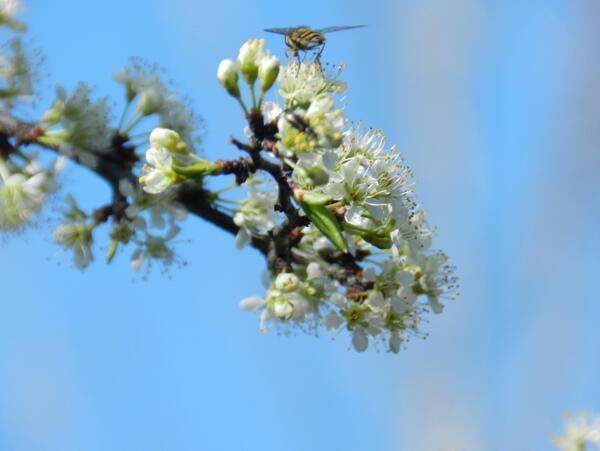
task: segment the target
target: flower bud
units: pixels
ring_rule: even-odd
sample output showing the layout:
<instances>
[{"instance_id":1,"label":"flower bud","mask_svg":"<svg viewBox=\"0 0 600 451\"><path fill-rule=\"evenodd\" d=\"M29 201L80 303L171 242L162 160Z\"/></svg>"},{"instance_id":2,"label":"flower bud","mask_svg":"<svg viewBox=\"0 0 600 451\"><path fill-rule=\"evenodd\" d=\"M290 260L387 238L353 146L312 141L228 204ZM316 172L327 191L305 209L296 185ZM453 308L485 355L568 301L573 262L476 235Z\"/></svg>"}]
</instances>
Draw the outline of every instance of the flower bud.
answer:
<instances>
[{"instance_id":1,"label":"flower bud","mask_svg":"<svg viewBox=\"0 0 600 451\"><path fill-rule=\"evenodd\" d=\"M44 113L42 117L42 122L53 124L59 123L62 118L64 111L65 106L63 101L57 100L51 108Z\"/></svg>"},{"instance_id":2,"label":"flower bud","mask_svg":"<svg viewBox=\"0 0 600 451\"><path fill-rule=\"evenodd\" d=\"M148 116L154 114L158 112L162 106L161 99L159 95L155 92L148 90L142 94L139 101L137 105L137 110L144 116Z\"/></svg>"},{"instance_id":3,"label":"flower bud","mask_svg":"<svg viewBox=\"0 0 600 451\"><path fill-rule=\"evenodd\" d=\"M275 288L280 291L285 292L291 292L296 290L299 286L300 282L297 276L291 273L281 273L277 275L275 282Z\"/></svg>"},{"instance_id":4,"label":"flower bud","mask_svg":"<svg viewBox=\"0 0 600 451\"><path fill-rule=\"evenodd\" d=\"M163 128L155 128L151 133L149 138L151 146L154 148L159 148L163 147L173 152L178 152L178 146L181 141L180 135L176 132L172 130Z\"/></svg>"},{"instance_id":5,"label":"flower bud","mask_svg":"<svg viewBox=\"0 0 600 451\"><path fill-rule=\"evenodd\" d=\"M238 57L238 65L242 74L249 85L253 85L257 78L259 65L264 58L264 54L262 50L264 43L264 39L250 39L244 43L240 49Z\"/></svg>"},{"instance_id":6,"label":"flower bud","mask_svg":"<svg viewBox=\"0 0 600 451\"><path fill-rule=\"evenodd\" d=\"M258 75L261 87L262 93L267 92L271 88L278 76L280 68L280 62L278 58L274 56L269 56L271 57L264 58L260 64L258 70Z\"/></svg>"},{"instance_id":7,"label":"flower bud","mask_svg":"<svg viewBox=\"0 0 600 451\"><path fill-rule=\"evenodd\" d=\"M217 79L230 95L236 98L240 98L240 93L238 85L238 74L237 69L235 64L232 60L228 59L223 59L218 68L217 75Z\"/></svg>"}]
</instances>

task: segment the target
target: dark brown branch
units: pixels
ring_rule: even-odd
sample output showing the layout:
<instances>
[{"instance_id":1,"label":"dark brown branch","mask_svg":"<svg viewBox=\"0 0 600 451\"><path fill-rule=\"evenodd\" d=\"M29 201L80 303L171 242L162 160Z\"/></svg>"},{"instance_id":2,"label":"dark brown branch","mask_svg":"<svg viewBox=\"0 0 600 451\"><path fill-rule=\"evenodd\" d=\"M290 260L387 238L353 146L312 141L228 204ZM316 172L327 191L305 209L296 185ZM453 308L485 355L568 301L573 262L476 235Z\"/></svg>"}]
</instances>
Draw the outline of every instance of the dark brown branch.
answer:
<instances>
[{"instance_id":1,"label":"dark brown branch","mask_svg":"<svg viewBox=\"0 0 600 451\"><path fill-rule=\"evenodd\" d=\"M5 113L0 112L0 136L13 139L15 148L21 145L34 144L59 154L66 154L71 159L80 165L95 173L106 181L111 187L114 193L118 193L119 184L121 180L128 180L137 183L137 179L131 170L131 156L126 153L122 155L111 148L101 153L83 149L62 149L56 146L40 143L38 139L43 131L37 124L23 121ZM216 209L210 204L208 192L202 188L183 185L178 189L176 200L191 213L204 219L222 229L234 235L240 230L233 221L232 217ZM253 238L251 245L266 256L268 252L268 239ZM97 164L90 164L93 160Z\"/></svg>"},{"instance_id":2,"label":"dark brown branch","mask_svg":"<svg viewBox=\"0 0 600 451\"><path fill-rule=\"evenodd\" d=\"M253 146L244 143L232 137L230 142L239 149L248 153L252 161L254 170L262 170L271 175L276 182L278 187L278 209L282 211L286 216L286 220L272 231L273 242L268 255L269 265L272 269L278 270L285 269L289 269L294 258L291 252L293 245L290 239L290 233L299 226L307 225L308 221L305 216L301 216L293 203L294 193L289 168L282 164L276 164L262 157L261 152L262 148L257 144Z\"/></svg>"}]
</instances>

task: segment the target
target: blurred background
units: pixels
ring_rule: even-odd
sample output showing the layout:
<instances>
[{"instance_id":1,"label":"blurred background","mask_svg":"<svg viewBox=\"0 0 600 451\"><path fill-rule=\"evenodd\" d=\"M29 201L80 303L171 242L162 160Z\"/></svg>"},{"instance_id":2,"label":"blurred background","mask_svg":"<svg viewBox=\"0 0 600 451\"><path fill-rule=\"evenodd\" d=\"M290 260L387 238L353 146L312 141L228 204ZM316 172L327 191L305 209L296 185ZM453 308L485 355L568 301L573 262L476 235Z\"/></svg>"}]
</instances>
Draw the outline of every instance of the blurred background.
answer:
<instances>
[{"instance_id":1,"label":"blurred background","mask_svg":"<svg viewBox=\"0 0 600 451\"><path fill-rule=\"evenodd\" d=\"M71 88L81 79L95 87L97 93L121 101L122 92L110 77L134 55L161 63L206 120L205 153L210 158L235 156L227 137L241 134L242 120L237 106L214 79L219 60L234 56L246 38L265 36L268 48L283 57L283 39L263 33L262 28L307 24L315 27L367 23L368 28L331 35L323 59L348 65L343 77L349 82L347 116L386 131L390 143L396 143L416 172L417 193L439 231L437 245L449 254L461 278L461 296L425 326L428 339L413 339L398 356L370 350L363 355L348 350L349 337L260 336L257 318L238 309L239 299L264 292L259 279L265 263L254 250L236 251L230 236L192 217L187 222L178 251L189 265L168 275L154 270L147 281L130 270L127 254L107 266L100 260L82 275L52 243L49 220L0 244L0 450L20 451L243 450L550 450L552 435L562 430L563 413L582 410L600 411L600 304L598 294L600 239L600 3L595 0L488 0L316 1L288 2L237 0L143 0L88 2L73 0L27 0L22 18L29 23L29 36L46 57L44 85L48 95L38 108L41 112L51 103L54 82ZM104 204L110 192L100 181L71 165L64 184L75 186L87 208Z\"/></svg>"}]
</instances>

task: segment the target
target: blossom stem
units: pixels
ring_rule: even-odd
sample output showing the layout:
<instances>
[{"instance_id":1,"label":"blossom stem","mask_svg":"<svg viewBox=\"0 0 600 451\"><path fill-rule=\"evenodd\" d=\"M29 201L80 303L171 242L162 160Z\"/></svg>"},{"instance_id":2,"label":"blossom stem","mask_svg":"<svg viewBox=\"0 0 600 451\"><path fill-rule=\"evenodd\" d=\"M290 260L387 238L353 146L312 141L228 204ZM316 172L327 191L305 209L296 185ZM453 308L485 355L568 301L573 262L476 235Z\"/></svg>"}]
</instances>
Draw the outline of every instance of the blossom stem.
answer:
<instances>
[{"instance_id":1,"label":"blossom stem","mask_svg":"<svg viewBox=\"0 0 600 451\"><path fill-rule=\"evenodd\" d=\"M237 201L219 197L215 200L217 201L234 205L241 205L242 203L241 201Z\"/></svg>"},{"instance_id":2,"label":"blossom stem","mask_svg":"<svg viewBox=\"0 0 600 451\"><path fill-rule=\"evenodd\" d=\"M262 104L264 99L264 96L265 92L261 89L261 91L259 97L257 108L260 110Z\"/></svg>"},{"instance_id":3,"label":"blossom stem","mask_svg":"<svg viewBox=\"0 0 600 451\"><path fill-rule=\"evenodd\" d=\"M236 183L231 183L231 184L217 190L211 192L215 193L213 194L218 194L229 191L233 189L239 188L239 185Z\"/></svg>"},{"instance_id":4,"label":"blossom stem","mask_svg":"<svg viewBox=\"0 0 600 451\"><path fill-rule=\"evenodd\" d=\"M18 149L15 149L12 153L16 156L18 157L25 162L27 162L27 163L31 161L29 157L23 153Z\"/></svg>"},{"instance_id":5,"label":"blossom stem","mask_svg":"<svg viewBox=\"0 0 600 451\"><path fill-rule=\"evenodd\" d=\"M141 112L136 112L129 124L123 129L121 130L121 134L124 135L128 135L128 134L144 117L144 116Z\"/></svg>"},{"instance_id":6,"label":"blossom stem","mask_svg":"<svg viewBox=\"0 0 600 451\"><path fill-rule=\"evenodd\" d=\"M147 137L150 135L150 131L143 131L145 132L136 133L132 135L128 135L129 140L132 140L140 138L146 138L146 142L147 141Z\"/></svg>"},{"instance_id":7,"label":"blossom stem","mask_svg":"<svg viewBox=\"0 0 600 451\"><path fill-rule=\"evenodd\" d=\"M249 114L249 112L245 104L241 98L242 97L236 97L246 116L250 115Z\"/></svg>"},{"instance_id":8,"label":"blossom stem","mask_svg":"<svg viewBox=\"0 0 600 451\"><path fill-rule=\"evenodd\" d=\"M257 109L258 108L256 100L256 97L254 84L253 83L250 87L250 89L252 100L253 109Z\"/></svg>"},{"instance_id":9,"label":"blossom stem","mask_svg":"<svg viewBox=\"0 0 600 451\"><path fill-rule=\"evenodd\" d=\"M129 100L124 107L118 124L117 129L121 129L125 120L127 113L132 102Z\"/></svg>"},{"instance_id":10,"label":"blossom stem","mask_svg":"<svg viewBox=\"0 0 600 451\"><path fill-rule=\"evenodd\" d=\"M223 210L232 214L234 214L239 210L221 204L220 202L216 201L214 203L219 209Z\"/></svg>"}]
</instances>

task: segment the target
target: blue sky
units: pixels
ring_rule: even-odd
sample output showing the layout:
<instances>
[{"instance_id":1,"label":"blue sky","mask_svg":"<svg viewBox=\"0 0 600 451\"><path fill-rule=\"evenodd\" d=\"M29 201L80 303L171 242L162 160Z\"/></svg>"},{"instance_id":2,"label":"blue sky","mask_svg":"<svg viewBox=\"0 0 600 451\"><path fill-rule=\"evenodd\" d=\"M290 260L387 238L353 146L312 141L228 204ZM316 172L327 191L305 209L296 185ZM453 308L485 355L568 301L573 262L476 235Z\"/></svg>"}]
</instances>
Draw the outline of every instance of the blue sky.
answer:
<instances>
[{"instance_id":1,"label":"blue sky","mask_svg":"<svg viewBox=\"0 0 600 451\"><path fill-rule=\"evenodd\" d=\"M234 56L244 39L263 35L265 26L367 24L368 28L332 35L324 58L348 65L343 77L349 82L347 116L386 131L389 141L397 144L415 170L418 194L439 232L437 244L451 256L461 278L461 296L426 325L427 340L414 339L400 355L349 352L346 337L260 336L256 318L238 309L239 299L261 292L262 258L251 250L236 252L231 237L194 218L188 219L178 251L189 265L166 276L155 270L147 281L130 271L126 254L109 266L99 261L81 275L52 243L49 218L23 235L6 239L0 246L1 299L0 304L0 450L90 451L231 449L290 450L551 450L550 436L561 429L562 413L584 409L600 412L600 362L597 357L599 303L595 283L598 272L600 133L594 122L600 106L597 85L600 68L597 21L600 10L594 2L449 0L381 2L335 1L275 2L174 0L81 2L73 0L28 0L24 14L34 42L46 55L44 84L49 92L56 81L70 88L81 79L118 101L122 93L110 78L133 55L161 63L206 120L205 154L212 159L236 155L226 141L231 134L241 135L242 120L236 105L214 80L219 60ZM89 209L106 202L108 188L85 172L73 168L66 177ZM265 36L269 47L281 55L284 45L277 36ZM39 108L51 102L49 94Z\"/></svg>"}]
</instances>

